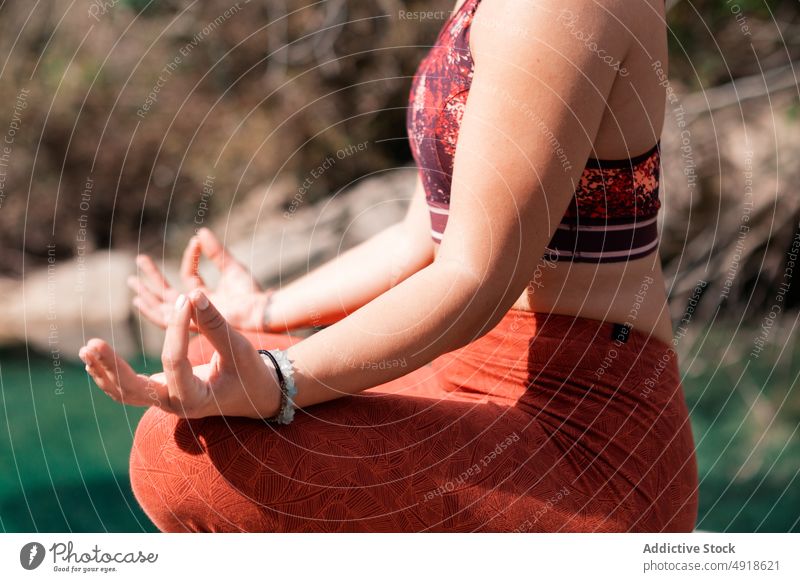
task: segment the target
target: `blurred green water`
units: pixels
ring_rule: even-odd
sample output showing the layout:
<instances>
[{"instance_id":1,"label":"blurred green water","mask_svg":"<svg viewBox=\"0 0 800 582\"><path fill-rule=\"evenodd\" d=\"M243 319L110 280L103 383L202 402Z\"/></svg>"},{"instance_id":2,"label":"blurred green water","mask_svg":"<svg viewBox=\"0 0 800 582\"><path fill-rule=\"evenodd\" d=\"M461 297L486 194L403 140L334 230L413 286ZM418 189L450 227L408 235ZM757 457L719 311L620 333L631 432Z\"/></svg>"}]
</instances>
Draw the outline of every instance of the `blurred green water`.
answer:
<instances>
[{"instance_id":1,"label":"blurred green water","mask_svg":"<svg viewBox=\"0 0 800 582\"><path fill-rule=\"evenodd\" d=\"M127 476L127 466L134 430L144 410L120 405L109 398L90 381L82 366L63 364L63 393L58 394L52 359L20 350L0 352L0 410L2 421L0 433L0 529L7 532L39 531L46 532L72 531L77 532L134 532L155 530L134 499ZM137 369L144 371L147 367L140 361Z\"/></svg>"},{"instance_id":2,"label":"blurred green water","mask_svg":"<svg viewBox=\"0 0 800 582\"><path fill-rule=\"evenodd\" d=\"M700 482L700 507L697 528L702 530L744 532L800 532L800 378L800 344L791 333L786 340L769 347L756 359L749 354L753 340L762 330L742 328L728 329L720 326L702 340L699 347L682 359L683 383L690 412L697 451Z\"/></svg>"},{"instance_id":3,"label":"blurred green water","mask_svg":"<svg viewBox=\"0 0 800 582\"><path fill-rule=\"evenodd\" d=\"M64 392L57 395L51 359L19 350L0 352L0 386L3 427L0 431L0 530L10 532L35 531L85 531L134 532L155 530L133 498L128 479L127 466L134 429L144 409L124 407L110 400L90 382L81 365L64 365ZM738 358L722 356L707 346L702 353L685 358L682 363L685 373L684 382L697 445L701 484L699 528L711 531L800 531L800 395L797 384L800 362L799 349L768 352L744 367ZM132 362L138 370L152 372L160 366L158 360ZM725 345L718 341L708 345Z\"/></svg>"}]
</instances>

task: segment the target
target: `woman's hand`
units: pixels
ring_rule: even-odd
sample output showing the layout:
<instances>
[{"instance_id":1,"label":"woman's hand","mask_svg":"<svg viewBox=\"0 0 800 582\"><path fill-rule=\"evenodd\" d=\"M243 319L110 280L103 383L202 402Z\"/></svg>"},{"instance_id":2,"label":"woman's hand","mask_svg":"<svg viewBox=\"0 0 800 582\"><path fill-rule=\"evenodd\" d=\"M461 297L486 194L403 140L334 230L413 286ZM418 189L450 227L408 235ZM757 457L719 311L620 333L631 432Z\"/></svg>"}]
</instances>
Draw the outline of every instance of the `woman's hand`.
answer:
<instances>
[{"instance_id":1,"label":"woman's hand","mask_svg":"<svg viewBox=\"0 0 800 582\"><path fill-rule=\"evenodd\" d=\"M268 299L268 292L264 292L245 267L233 258L210 230L203 228L189 242L183 254L181 265L181 279L186 290L200 289L210 298L231 325L238 329L257 331L264 329L264 312ZM151 258L141 254L136 260L143 276L129 278L128 283L136 294L132 304L151 321L165 329L171 319L175 304L180 292L171 286ZM221 275L217 288L213 291L208 288L197 270L202 254L210 259L220 271Z\"/></svg>"},{"instance_id":2,"label":"woman's hand","mask_svg":"<svg viewBox=\"0 0 800 582\"><path fill-rule=\"evenodd\" d=\"M220 313L199 289L188 295L178 295L167 330L162 356L163 372L149 376L137 373L103 340L93 338L80 350L79 355L86 365L86 369L100 388L116 401L135 406L156 406L184 418L198 418L218 415L266 418L277 414L280 404L280 390L274 369L268 366L246 338L230 326ZM208 364L192 367L188 359L189 332L191 319L216 350Z\"/></svg>"}]
</instances>

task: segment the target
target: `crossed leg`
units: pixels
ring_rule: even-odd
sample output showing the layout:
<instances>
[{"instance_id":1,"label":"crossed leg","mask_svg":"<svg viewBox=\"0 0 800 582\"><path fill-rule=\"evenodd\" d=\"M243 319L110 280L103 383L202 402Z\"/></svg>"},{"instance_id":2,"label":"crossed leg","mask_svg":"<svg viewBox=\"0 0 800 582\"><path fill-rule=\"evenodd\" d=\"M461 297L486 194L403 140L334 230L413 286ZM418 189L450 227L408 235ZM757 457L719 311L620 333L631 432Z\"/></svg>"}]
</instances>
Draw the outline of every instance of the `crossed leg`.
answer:
<instances>
[{"instance_id":1,"label":"crossed leg","mask_svg":"<svg viewBox=\"0 0 800 582\"><path fill-rule=\"evenodd\" d=\"M223 417L184 420L154 407L148 410L138 425L130 460L131 482L136 499L161 531L510 531L519 527L562 486L555 475L540 469L556 465L549 447L540 446L548 439L529 416L518 410L445 389L430 367L424 367L385 385L299 411L291 425L279 426L252 419ZM297 340L292 337L260 334L249 339L259 347L282 348ZM207 360L213 352L201 337L194 340L189 354L194 364ZM536 527L556 529L544 521Z\"/></svg>"}]
</instances>

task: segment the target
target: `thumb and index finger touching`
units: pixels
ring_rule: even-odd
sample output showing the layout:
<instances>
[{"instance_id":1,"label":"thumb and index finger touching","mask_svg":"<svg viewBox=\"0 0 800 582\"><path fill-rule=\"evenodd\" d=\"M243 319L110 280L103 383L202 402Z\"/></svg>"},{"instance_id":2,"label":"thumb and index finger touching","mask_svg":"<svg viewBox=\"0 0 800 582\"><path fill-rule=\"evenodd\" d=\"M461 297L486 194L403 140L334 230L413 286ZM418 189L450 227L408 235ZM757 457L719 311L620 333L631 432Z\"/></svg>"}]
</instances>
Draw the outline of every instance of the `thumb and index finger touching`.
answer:
<instances>
[{"instance_id":1,"label":"thumb and index finger touching","mask_svg":"<svg viewBox=\"0 0 800 582\"><path fill-rule=\"evenodd\" d=\"M249 345L248 341L244 336L228 323L224 317L201 290L197 289L189 293L189 300L193 306L192 317L199 331L212 345L223 361L227 360L232 361L235 357L236 351L245 343Z\"/></svg>"},{"instance_id":2,"label":"thumb and index finger touching","mask_svg":"<svg viewBox=\"0 0 800 582\"><path fill-rule=\"evenodd\" d=\"M232 256L210 229L202 227L190 240L183 254L181 265L181 276L186 287L190 290L206 286L199 272L200 259L204 256L211 260L221 272L231 268L239 267L240 263Z\"/></svg>"},{"instance_id":3,"label":"thumb and index finger touching","mask_svg":"<svg viewBox=\"0 0 800 582\"><path fill-rule=\"evenodd\" d=\"M193 367L189 359L190 329L193 320L199 331L212 345L219 355L221 362L231 361L243 341L247 342L246 338L233 329L200 289L196 289L186 294L181 294L177 299L171 320L166 332L162 357L162 363L172 408L185 408L184 413L193 413L205 406L208 395L201 382L195 376Z\"/></svg>"}]
</instances>

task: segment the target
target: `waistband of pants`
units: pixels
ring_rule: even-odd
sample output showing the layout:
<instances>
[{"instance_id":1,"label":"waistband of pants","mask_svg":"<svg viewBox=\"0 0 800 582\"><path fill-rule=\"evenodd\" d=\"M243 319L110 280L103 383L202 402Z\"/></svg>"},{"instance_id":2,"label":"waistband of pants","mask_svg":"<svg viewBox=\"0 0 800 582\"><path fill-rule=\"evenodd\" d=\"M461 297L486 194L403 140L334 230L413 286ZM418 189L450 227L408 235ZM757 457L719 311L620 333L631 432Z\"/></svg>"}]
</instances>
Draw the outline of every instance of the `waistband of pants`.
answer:
<instances>
[{"instance_id":1,"label":"waistband of pants","mask_svg":"<svg viewBox=\"0 0 800 582\"><path fill-rule=\"evenodd\" d=\"M674 385L681 381L676 352L672 346L635 328L611 321L602 321L579 316L511 309L492 330L464 347L440 358L435 366L456 383L478 376L497 378L504 382L521 383L541 371L555 373L564 378L588 384L592 382L632 385L644 378L653 378L655 382Z\"/></svg>"},{"instance_id":2,"label":"waistband of pants","mask_svg":"<svg viewBox=\"0 0 800 582\"><path fill-rule=\"evenodd\" d=\"M555 338L566 337L587 339L591 338L599 344L609 340L619 346L623 344L630 350L651 349L665 352L673 347L657 337L646 333L625 322L603 321L582 316L554 313L529 311L512 307L490 334L517 333L531 338L542 337Z\"/></svg>"}]
</instances>

